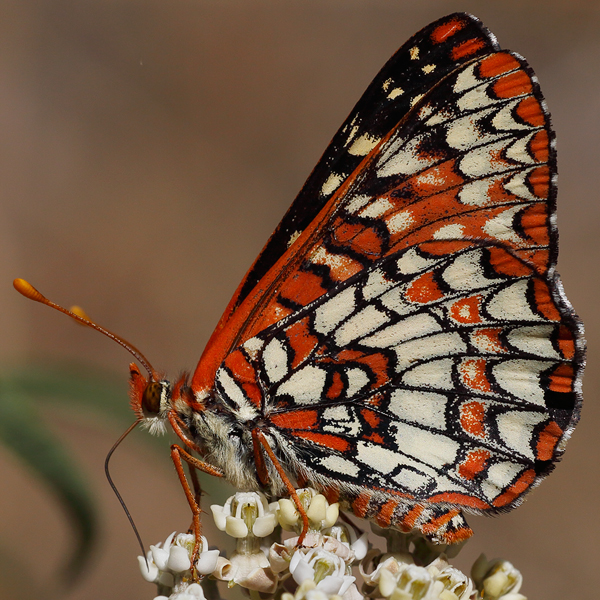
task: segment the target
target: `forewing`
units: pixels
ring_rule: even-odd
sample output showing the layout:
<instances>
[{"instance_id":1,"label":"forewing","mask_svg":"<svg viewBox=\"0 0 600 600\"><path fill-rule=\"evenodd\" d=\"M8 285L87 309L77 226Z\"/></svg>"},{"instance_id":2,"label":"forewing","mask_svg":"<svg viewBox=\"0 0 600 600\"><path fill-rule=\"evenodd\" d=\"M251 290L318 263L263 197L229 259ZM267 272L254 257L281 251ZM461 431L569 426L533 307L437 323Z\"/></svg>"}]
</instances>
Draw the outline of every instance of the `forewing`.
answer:
<instances>
[{"instance_id":1,"label":"forewing","mask_svg":"<svg viewBox=\"0 0 600 600\"><path fill-rule=\"evenodd\" d=\"M392 56L372 82L334 137L293 203L242 282L228 311L234 310L289 247L290 241L306 229L342 182L355 170L363 159L377 144L407 113L424 90L428 90L456 67L476 57L485 55L498 48L495 38L474 16L455 12L425 27L411 38Z\"/></svg>"}]
</instances>

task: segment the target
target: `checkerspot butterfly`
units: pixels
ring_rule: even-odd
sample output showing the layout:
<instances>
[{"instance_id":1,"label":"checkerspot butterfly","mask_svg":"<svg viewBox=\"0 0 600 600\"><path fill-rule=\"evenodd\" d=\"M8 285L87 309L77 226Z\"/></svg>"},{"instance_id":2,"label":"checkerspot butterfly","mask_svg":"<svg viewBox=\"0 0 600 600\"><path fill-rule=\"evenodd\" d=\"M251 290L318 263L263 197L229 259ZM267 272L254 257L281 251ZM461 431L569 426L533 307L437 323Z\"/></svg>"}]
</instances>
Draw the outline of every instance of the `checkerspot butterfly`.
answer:
<instances>
[{"instance_id":1,"label":"checkerspot butterfly","mask_svg":"<svg viewBox=\"0 0 600 600\"><path fill-rule=\"evenodd\" d=\"M462 512L493 513L512 508L553 469L579 416L584 349L582 327L565 296L555 268L557 259L555 143L546 107L535 75L522 57L500 49L494 36L474 17L459 12L438 20L413 36L383 67L331 142L307 182L237 290L209 342L191 379L185 376L173 384L161 378L143 358L149 378L131 365L131 400L138 419L154 432L170 424L184 444L171 452L199 528L199 492L187 484L182 463L225 478L241 490L288 491L297 502L293 485L309 483L359 516L406 531L416 529L438 543L455 543L472 535ZM21 282L21 292L34 296Z\"/></svg>"}]
</instances>

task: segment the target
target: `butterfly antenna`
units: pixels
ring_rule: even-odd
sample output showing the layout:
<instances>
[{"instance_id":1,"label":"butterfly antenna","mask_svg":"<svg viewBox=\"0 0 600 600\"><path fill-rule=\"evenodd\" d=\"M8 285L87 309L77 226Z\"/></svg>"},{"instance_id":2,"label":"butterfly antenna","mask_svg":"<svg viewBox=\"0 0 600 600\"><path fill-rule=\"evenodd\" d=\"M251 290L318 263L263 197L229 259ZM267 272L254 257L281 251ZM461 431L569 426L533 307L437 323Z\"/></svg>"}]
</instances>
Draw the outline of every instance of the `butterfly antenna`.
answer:
<instances>
[{"instance_id":1,"label":"butterfly antenna","mask_svg":"<svg viewBox=\"0 0 600 600\"><path fill-rule=\"evenodd\" d=\"M148 569L149 567L144 545L138 530L127 507L111 477L109 469L109 462L115 450L125 438L138 424L140 420L136 420L118 439L108 453L105 460L105 472L108 482L122 507L131 525L139 544Z\"/></svg>"},{"instance_id":2,"label":"butterfly antenna","mask_svg":"<svg viewBox=\"0 0 600 600\"><path fill-rule=\"evenodd\" d=\"M49 300L30 284L22 279L18 278L13 281L14 288L24 296L32 300L39 302L57 310L69 316L81 324L86 325L105 335L119 344L132 354L148 372L150 380L157 381L158 379L156 372L146 358L136 347L119 336L93 322L79 307L74 307L74 310L69 310Z\"/></svg>"}]
</instances>

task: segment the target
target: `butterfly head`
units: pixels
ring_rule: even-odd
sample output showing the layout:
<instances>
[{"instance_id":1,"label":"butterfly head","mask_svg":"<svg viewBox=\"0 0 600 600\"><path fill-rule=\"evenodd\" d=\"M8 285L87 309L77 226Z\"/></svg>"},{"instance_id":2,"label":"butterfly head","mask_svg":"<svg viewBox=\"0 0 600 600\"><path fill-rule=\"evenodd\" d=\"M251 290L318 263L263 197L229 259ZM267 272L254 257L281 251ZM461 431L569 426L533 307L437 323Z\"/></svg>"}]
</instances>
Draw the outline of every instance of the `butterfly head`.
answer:
<instances>
[{"instance_id":1,"label":"butterfly head","mask_svg":"<svg viewBox=\"0 0 600 600\"><path fill-rule=\"evenodd\" d=\"M185 385L187 377L183 376L172 391L170 382L159 376L145 356L134 346L121 337L94 322L78 306L69 310L49 300L24 279L15 279L13 283L16 290L26 297L55 309L67 315L82 324L93 328L121 345L141 363L148 373L147 377L143 376L135 363L130 364L130 397L132 407L139 422L153 433L164 433L166 429L166 423L175 399L181 398L183 389L188 389Z\"/></svg>"},{"instance_id":2,"label":"butterfly head","mask_svg":"<svg viewBox=\"0 0 600 600\"><path fill-rule=\"evenodd\" d=\"M169 382L158 375L144 355L134 346L121 337L94 322L78 306L69 310L49 300L24 279L15 279L13 283L16 290L27 298L48 306L65 314L82 324L92 328L120 344L141 363L148 373L147 377L143 376L135 363L130 363L130 392L131 404L139 422L153 433L165 433L169 412L173 406L173 398L179 399L185 386L187 376L182 377L176 385L173 393Z\"/></svg>"},{"instance_id":3,"label":"butterfly head","mask_svg":"<svg viewBox=\"0 0 600 600\"><path fill-rule=\"evenodd\" d=\"M151 433L160 434L165 432L169 412L173 406L172 398L173 398L171 383L167 380L153 376L144 377L135 363L130 363L130 400L132 408L142 426L148 429Z\"/></svg>"}]
</instances>

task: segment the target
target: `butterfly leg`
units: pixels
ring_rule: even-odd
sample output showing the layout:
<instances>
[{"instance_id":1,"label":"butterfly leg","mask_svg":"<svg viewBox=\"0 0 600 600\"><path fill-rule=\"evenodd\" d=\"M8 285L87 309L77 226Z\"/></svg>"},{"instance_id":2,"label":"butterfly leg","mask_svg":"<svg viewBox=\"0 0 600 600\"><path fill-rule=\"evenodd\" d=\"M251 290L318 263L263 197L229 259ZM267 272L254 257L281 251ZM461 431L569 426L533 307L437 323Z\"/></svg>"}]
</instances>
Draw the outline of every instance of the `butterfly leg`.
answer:
<instances>
[{"instance_id":1,"label":"butterfly leg","mask_svg":"<svg viewBox=\"0 0 600 600\"><path fill-rule=\"evenodd\" d=\"M202 455L202 449L189 438L185 431L180 418L175 411L171 411L168 416L169 421L176 435L182 440L189 451L195 451ZM196 470L198 467L188 462L188 467L194 491L194 496L197 506L200 506L202 493L201 487L197 475ZM193 521L188 531L197 530ZM199 534L197 538L197 543L199 543ZM201 471L207 472L206 469L201 469ZM202 465L210 466L203 462ZM218 476L224 476L222 474Z\"/></svg>"},{"instance_id":2,"label":"butterfly leg","mask_svg":"<svg viewBox=\"0 0 600 600\"><path fill-rule=\"evenodd\" d=\"M280 463L264 435L259 429L254 429L252 433L254 452L258 475L261 482L266 485L269 479L267 470L261 448L268 456L279 475L283 483L295 504L301 516L303 525L302 530L297 542L297 546L301 546L308 531L309 525L308 517L304 508L301 503L293 485L285 473Z\"/></svg>"},{"instance_id":3,"label":"butterfly leg","mask_svg":"<svg viewBox=\"0 0 600 600\"><path fill-rule=\"evenodd\" d=\"M193 516L193 530L195 538L195 543L191 559L192 569L194 573L193 566L197 559L199 553L201 538L201 525L200 516L201 512L200 503L200 492L197 477L193 476L192 480L194 484L194 491L191 489L186 477L183 465L184 460L190 467L215 476L221 477L225 476L221 471L210 465L199 460L194 457L181 447L177 445L171 445L171 457L187 499Z\"/></svg>"},{"instance_id":4,"label":"butterfly leg","mask_svg":"<svg viewBox=\"0 0 600 600\"><path fill-rule=\"evenodd\" d=\"M200 505L201 503L202 491L200 483L198 477L196 468L188 464L188 470L191 481L195 499L197 504ZM193 527L193 523L190 527L190 532Z\"/></svg>"}]
</instances>

